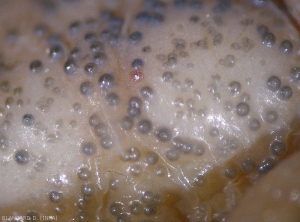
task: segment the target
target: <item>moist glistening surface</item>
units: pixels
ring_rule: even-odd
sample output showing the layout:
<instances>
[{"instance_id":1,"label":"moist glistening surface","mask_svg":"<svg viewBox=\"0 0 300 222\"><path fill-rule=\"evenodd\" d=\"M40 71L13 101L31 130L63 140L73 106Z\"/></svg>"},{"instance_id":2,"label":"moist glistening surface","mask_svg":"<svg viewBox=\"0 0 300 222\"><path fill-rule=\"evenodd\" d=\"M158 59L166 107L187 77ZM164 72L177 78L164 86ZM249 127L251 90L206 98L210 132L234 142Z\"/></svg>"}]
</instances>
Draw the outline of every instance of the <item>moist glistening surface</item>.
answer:
<instances>
[{"instance_id":1,"label":"moist glistening surface","mask_svg":"<svg viewBox=\"0 0 300 222\"><path fill-rule=\"evenodd\" d=\"M299 182L286 172L297 171L298 154L294 154L299 148L299 132L300 96L299 33L292 15L268 1L258 1L140 0L104 0L100 1L86 0L37 1L33 0L9 0L0 2L0 133L0 216L2 221L14 221L12 216L29 216L22 221L33 221L41 216L57 216L57 221L169 221L241 221L239 215L244 215L244 221L253 221L252 216L262 215L256 221L298 221L299 201L297 195ZM260 201L268 208L258 207L248 214L242 210L230 219L225 219L233 210L247 208L243 198L252 206L262 206L251 202L255 195L267 202ZM262 188L272 184L279 195ZM283 163L281 168L280 162L290 156L291 164ZM286 210L274 210L284 205Z\"/></svg>"}]
</instances>

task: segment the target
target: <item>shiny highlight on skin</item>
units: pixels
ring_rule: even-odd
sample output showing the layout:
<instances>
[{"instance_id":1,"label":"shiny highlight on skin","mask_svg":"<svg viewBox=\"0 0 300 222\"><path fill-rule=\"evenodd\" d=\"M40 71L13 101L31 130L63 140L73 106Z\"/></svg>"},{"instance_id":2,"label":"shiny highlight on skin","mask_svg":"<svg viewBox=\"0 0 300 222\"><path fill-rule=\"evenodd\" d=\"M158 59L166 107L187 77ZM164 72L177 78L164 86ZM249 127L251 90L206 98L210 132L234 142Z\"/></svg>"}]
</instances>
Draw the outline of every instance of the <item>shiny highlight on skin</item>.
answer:
<instances>
[{"instance_id":1,"label":"shiny highlight on skin","mask_svg":"<svg viewBox=\"0 0 300 222\"><path fill-rule=\"evenodd\" d=\"M45 1L25 0L21 2L12 0L0 2L0 24L3 29L0 33L0 175L4 182L0 188L0 213L32 216L39 215L57 215L60 221L190 221L298 221L297 189L298 181L288 171L297 171L299 140L299 97L298 64L299 58L298 29L291 20L290 14L275 7L272 2L265 1L131 0L120 1L116 0L86 1L77 0ZM250 201L252 208L245 212Z\"/></svg>"}]
</instances>

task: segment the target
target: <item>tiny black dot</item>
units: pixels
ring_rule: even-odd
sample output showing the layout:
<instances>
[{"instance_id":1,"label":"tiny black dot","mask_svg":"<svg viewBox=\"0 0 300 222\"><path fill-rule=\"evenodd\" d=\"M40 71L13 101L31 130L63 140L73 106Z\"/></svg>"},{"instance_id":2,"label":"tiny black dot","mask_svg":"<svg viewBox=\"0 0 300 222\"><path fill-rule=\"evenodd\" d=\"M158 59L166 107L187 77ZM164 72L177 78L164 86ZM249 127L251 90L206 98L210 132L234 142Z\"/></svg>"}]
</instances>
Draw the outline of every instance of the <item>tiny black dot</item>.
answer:
<instances>
[{"instance_id":1,"label":"tiny black dot","mask_svg":"<svg viewBox=\"0 0 300 222\"><path fill-rule=\"evenodd\" d=\"M23 149L19 150L15 153L15 159L18 164L23 165L27 164L29 160L29 155L27 151Z\"/></svg>"},{"instance_id":2,"label":"tiny black dot","mask_svg":"<svg viewBox=\"0 0 300 222\"><path fill-rule=\"evenodd\" d=\"M29 67L31 72L34 73L39 73L42 69L43 66L41 61L39 60L35 60L31 62Z\"/></svg>"},{"instance_id":3,"label":"tiny black dot","mask_svg":"<svg viewBox=\"0 0 300 222\"><path fill-rule=\"evenodd\" d=\"M34 123L35 119L33 115L31 114L25 114L23 117L22 121L25 126L32 126Z\"/></svg>"}]
</instances>

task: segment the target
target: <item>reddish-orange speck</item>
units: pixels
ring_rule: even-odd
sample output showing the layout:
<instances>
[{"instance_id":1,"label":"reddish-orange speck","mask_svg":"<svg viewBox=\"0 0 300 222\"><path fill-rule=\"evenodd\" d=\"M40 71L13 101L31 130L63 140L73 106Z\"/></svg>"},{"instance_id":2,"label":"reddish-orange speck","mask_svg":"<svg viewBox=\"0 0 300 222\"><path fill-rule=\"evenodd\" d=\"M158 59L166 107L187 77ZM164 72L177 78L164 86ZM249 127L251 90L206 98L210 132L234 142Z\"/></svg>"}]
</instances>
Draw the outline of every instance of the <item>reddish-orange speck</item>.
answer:
<instances>
[{"instance_id":1,"label":"reddish-orange speck","mask_svg":"<svg viewBox=\"0 0 300 222\"><path fill-rule=\"evenodd\" d=\"M130 77L133 82L137 82L141 81L144 77L144 75L142 71L136 70L134 70L130 72Z\"/></svg>"}]
</instances>

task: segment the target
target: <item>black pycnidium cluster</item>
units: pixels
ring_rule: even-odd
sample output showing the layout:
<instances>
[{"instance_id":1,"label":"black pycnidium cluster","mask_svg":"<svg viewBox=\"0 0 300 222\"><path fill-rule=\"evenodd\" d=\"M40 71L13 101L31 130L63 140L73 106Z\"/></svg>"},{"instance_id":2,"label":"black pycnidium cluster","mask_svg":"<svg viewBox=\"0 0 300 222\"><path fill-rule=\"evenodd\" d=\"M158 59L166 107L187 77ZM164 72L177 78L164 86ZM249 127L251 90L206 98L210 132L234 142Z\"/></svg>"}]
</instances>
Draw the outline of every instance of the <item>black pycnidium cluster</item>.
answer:
<instances>
[{"instance_id":1,"label":"black pycnidium cluster","mask_svg":"<svg viewBox=\"0 0 300 222\"><path fill-rule=\"evenodd\" d=\"M162 76L162 81L168 83L166 82L171 82L173 79L173 73L169 71L167 71L163 73Z\"/></svg>"},{"instance_id":2,"label":"black pycnidium cluster","mask_svg":"<svg viewBox=\"0 0 300 222\"><path fill-rule=\"evenodd\" d=\"M58 60L62 58L64 51L62 46L58 44L55 44L51 46L50 49L49 55L50 57L51 58L55 60Z\"/></svg>"},{"instance_id":3,"label":"black pycnidium cluster","mask_svg":"<svg viewBox=\"0 0 300 222\"><path fill-rule=\"evenodd\" d=\"M95 33L91 31L87 33L86 33L84 37L84 39L86 42L90 42L90 43L96 40L96 33Z\"/></svg>"},{"instance_id":4,"label":"black pycnidium cluster","mask_svg":"<svg viewBox=\"0 0 300 222\"><path fill-rule=\"evenodd\" d=\"M216 127L212 127L209 132L209 135L213 137L215 137L219 136L219 129ZM190 152L191 150L191 148L189 144L185 144L182 148L183 148L187 151L185 152Z\"/></svg>"},{"instance_id":5,"label":"black pycnidium cluster","mask_svg":"<svg viewBox=\"0 0 300 222\"><path fill-rule=\"evenodd\" d=\"M34 28L34 30L33 30L36 37L40 37L44 36L47 32L48 31L48 27L43 23L39 24L37 24Z\"/></svg>"},{"instance_id":6,"label":"black pycnidium cluster","mask_svg":"<svg viewBox=\"0 0 300 222\"><path fill-rule=\"evenodd\" d=\"M101 137L105 136L108 132L108 130L106 124L105 124L101 122L97 123L94 127L94 132L96 136L101 138Z\"/></svg>"},{"instance_id":7,"label":"black pycnidium cluster","mask_svg":"<svg viewBox=\"0 0 300 222\"><path fill-rule=\"evenodd\" d=\"M283 40L280 44L280 48L281 52L285 53L283 54L288 54L292 52L293 50L293 45L291 41L287 40Z\"/></svg>"},{"instance_id":8,"label":"black pycnidium cluster","mask_svg":"<svg viewBox=\"0 0 300 222\"><path fill-rule=\"evenodd\" d=\"M157 154L153 151L149 151L146 155L146 161L148 164L152 164L152 165L157 163L159 158L158 154Z\"/></svg>"},{"instance_id":9,"label":"black pycnidium cluster","mask_svg":"<svg viewBox=\"0 0 300 222\"><path fill-rule=\"evenodd\" d=\"M185 50L186 48L187 42L183 39L178 38L174 38L173 40L172 38L172 43L174 47L175 51L181 52L179 54L181 57L183 54L184 53L188 54L182 50ZM177 59L177 57L176 53L171 53L169 54L168 55L168 60L173 59Z\"/></svg>"},{"instance_id":10,"label":"black pycnidium cluster","mask_svg":"<svg viewBox=\"0 0 300 222\"><path fill-rule=\"evenodd\" d=\"M115 106L118 105L119 101L119 96L114 92L110 92L112 93L107 94L106 98L106 102L111 106Z\"/></svg>"},{"instance_id":11,"label":"black pycnidium cluster","mask_svg":"<svg viewBox=\"0 0 300 222\"><path fill-rule=\"evenodd\" d=\"M75 21L71 22L69 26L69 30L70 34L75 34L79 32L81 28L82 25L80 21Z\"/></svg>"},{"instance_id":12,"label":"black pycnidium cluster","mask_svg":"<svg viewBox=\"0 0 300 222\"><path fill-rule=\"evenodd\" d=\"M10 88L10 85L8 81L4 81L0 83L0 90L5 93L8 93Z\"/></svg>"},{"instance_id":13,"label":"black pycnidium cluster","mask_svg":"<svg viewBox=\"0 0 300 222\"><path fill-rule=\"evenodd\" d=\"M191 23L197 23L200 19L198 16L194 15L190 17L189 20Z\"/></svg>"},{"instance_id":14,"label":"black pycnidium cluster","mask_svg":"<svg viewBox=\"0 0 300 222\"><path fill-rule=\"evenodd\" d=\"M293 81L299 81L300 79L300 68L298 67L293 67L290 72L290 75Z\"/></svg>"},{"instance_id":15,"label":"black pycnidium cluster","mask_svg":"<svg viewBox=\"0 0 300 222\"><path fill-rule=\"evenodd\" d=\"M139 12L136 16L135 18L136 22L143 24L149 23L151 20L151 16L152 18L151 14L145 11L141 11L143 12Z\"/></svg>"},{"instance_id":16,"label":"black pycnidium cluster","mask_svg":"<svg viewBox=\"0 0 300 222\"><path fill-rule=\"evenodd\" d=\"M142 106L142 100L137 96L133 96L129 99L128 106L138 108L140 109Z\"/></svg>"},{"instance_id":17,"label":"black pycnidium cluster","mask_svg":"<svg viewBox=\"0 0 300 222\"><path fill-rule=\"evenodd\" d=\"M178 137L177 137L173 138L173 139L171 143L171 146L177 150L179 150L183 152L184 153L190 153L192 150L192 145L189 143Z\"/></svg>"},{"instance_id":18,"label":"black pycnidium cluster","mask_svg":"<svg viewBox=\"0 0 300 222\"><path fill-rule=\"evenodd\" d=\"M120 122L120 126L123 130L128 131L126 130L131 130L133 127L134 123L133 119L128 116L126 116L122 118Z\"/></svg>"},{"instance_id":19,"label":"black pycnidium cluster","mask_svg":"<svg viewBox=\"0 0 300 222\"><path fill-rule=\"evenodd\" d=\"M135 59L132 63L132 68L136 70L140 70L144 65L144 63L142 59L139 58Z\"/></svg>"},{"instance_id":20,"label":"black pycnidium cluster","mask_svg":"<svg viewBox=\"0 0 300 222\"><path fill-rule=\"evenodd\" d=\"M130 206L130 210L132 214L137 215L141 214L143 210L143 207L141 202L139 201L133 201Z\"/></svg>"},{"instance_id":21,"label":"black pycnidium cluster","mask_svg":"<svg viewBox=\"0 0 300 222\"><path fill-rule=\"evenodd\" d=\"M169 67L174 68L176 66L177 62L177 54L175 53L170 53L169 55L168 53L168 58L167 63ZM177 47L179 46L181 48L182 45L181 44L179 45L177 45Z\"/></svg>"},{"instance_id":22,"label":"black pycnidium cluster","mask_svg":"<svg viewBox=\"0 0 300 222\"><path fill-rule=\"evenodd\" d=\"M69 53L70 58L75 59L78 57L79 57L79 56L81 52L80 48L76 47L75 47L71 49Z\"/></svg>"},{"instance_id":23,"label":"black pycnidium cluster","mask_svg":"<svg viewBox=\"0 0 300 222\"><path fill-rule=\"evenodd\" d=\"M123 23L124 22L122 18L115 15L114 14L112 11L108 10L105 10L100 13L100 18L105 21L106 21L108 25L108 29L104 30L100 33L100 39L108 42L111 46L115 46L117 45L119 41L121 28Z\"/></svg>"},{"instance_id":24,"label":"black pycnidium cluster","mask_svg":"<svg viewBox=\"0 0 300 222\"><path fill-rule=\"evenodd\" d=\"M50 46L57 44L62 44L61 38L62 39L61 35L58 33L53 33L49 35L48 36L46 39L47 44Z\"/></svg>"},{"instance_id":25,"label":"black pycnidium cluster","mask_svg":"<svg viewBox=\"0 0 300 222\"><path fill-rule=\"evenodd\" d=\"M140 116L141 112L142 101L139 97L135 96L134 96L129 99L127 113L129 117L134 118Z\"/></svg>"},{"instance_id":26,"label":"black pycnidium cluster","mask_svg":"<svg viewBox=\"0 0 300 222\"><path fill-rule=\"evenodd\" d=\"M137 176L139 176L142 172L143 170L141 165L139 164L134 164L130 167L129 171L132 175Z\"/></svg>"},{"instance_id":27,"label":"black pycnidium cluster","mask_svg":"<svg viewBox=\"0 0 300 222\"><path fill-rule=\"evenodd\" d=\"M132 107L129 106L127 110L127 115L131 118L135 118L141 115L141 110L140 108Z\"/></svg>"},{"instance_id":28,"label":"black pycnidium cluster","mask_svg":"<svg viewBox=\"0 0 300 222\"><path fill-rule=\"evenodd\" d=\"M149 120L145 119L140 120L137 124L137 128L139 133L140 132L142 134L148 134L152 129L152 124Z\"/></svg>"},{"instance_id":29,"label":"black pycnidium cluster","mask_svg":"<svg viewBox=\"0 0 300 222\"><path fill-rule=\"evenodd\" d=\"M219 32L214 34L213 35L213 45L218 45L222 43L223 39L223 34ZM198 46L202 47L204 49L208 48L207 47L207 43L205 39L204 40L200 40L198 43Z\"/></svg>"},{"instance_id":30,"label":"black pycnidium cluster","mask_svg":"<svg viewBox=\"0 0 300 222\"><path fill-rule=\"evenodd\" d=\"M274 157L269 157L265 159L259 164L258 168L258 172L262 174L267 173L269 171L275 166L276 162Z\"/></svg>"},{"instance_id":31,"label":"black pycnidium cluster","mask_svg":"<svg viewBox=\"0 0 300 222\"><path fill-rule=\"evenodd\" d=\"M95 144L91 142L83 142L81 145L82 152L86 155L91 156L89 155L93 155L96 151L97 149Z\"/></svg>"},{"instance_id":32,"label":"black pycnidium cluster","mask_svg":"<svg viewBox=\"0 0 300 222\"><path fill-rule=\"evenodd\" d=\"M89 183L82 185L81 190L81 191L84 196L92 196L94 192L94 187L90 184Z\"/></svg>"},{"instance_id":33,"label":"black pycnidium cluster","mask_svg":"<svg viewBox=\"0 0 300 222\"><path fill-rule=\"evenodd\" d=\"M135 21L139 24L151 24L156 25L160 24L165 21L165 18L163 14L154 12L155 13L150 13L146 11L142 11L138 13L137 13L135 17Z\"/></svg>"},{"instance_id":34,"label":"black pycnidium cluster","mask_svg":"<svg viewBox=\"0 0 300 222\"><path fill-rule=\"evenodd\" d=\"M31 114L25 114L23 117L22 121L25 126L32 126L34 124L35 120L34 116Z\"/></svg>"},{"instance_id":35,"label":"black pycnidium cluster","mask_svg":"<svg viewBox=\"0 0 300 222\"><path fill-rule=\"evenodd\" d=\"M30 71L33 73L38 73L42 71L43 65L41 61L39 60L35 60L31 62L29 66Z\"/></svg>"},{"instance_id":36,"label":"black pycnidium cluster","mask_svg":"<svg viewBox=\"0 0 300 222\"><path fill-rule=\"evenodd\" d=\"M112 136L106 135L105 136L101 138L101 144L102 148L106 149L110 149L113 145L113 141L111 137Z\"/></svg>"},{"instance_id":37,"label":"black pycnidium cluster","mask_svg":"<svg viewBox=\"0 0 300 222\"><path fill-rule=\"evenodd\" d=\"M54 84L54 78L52 77L47 77L44 82L44 86L47 88L52 87Z\"/></svg>"},{"instance_id":38,"label":"black pycnidium cluster","mask_svg":"<svg viewBox=\"0 0 300 222\"><path fill-rule=\"evenodd\" d=\"M155 134L158 140L162 142L166 142L170 141L172 137L172 133L170 129L166 127L162 127L158 129L157 129Z\"/></svg>"},{"instance_id":39,"label":"black pycnidium cluster","mask_svg":"<svg viewBox=\"0 0 300 222\"><path fill-rule=\"evenodd\" d=\"M213 12L216 13L224 13L230 8L232 4L232 0L218 0L217 3L217 5L213 8Z\"/></svg>"},{"instance_id":40,"label":"black pycnidium cluster","mask_svg":"<svg viewBox=\"0 0 300 222\"><path fill-rule=\"evenodd\" d=\"M282 100L286 100L291 98L293 94L293 91L291 87L286 85L285 86L281 86L281 80L276 76L270 76L267 81L267 85L269 89L270 90L274 92L278 92L278 98ZM291 71L291 75L297 75L297 69L293 68Z\"/></svg>"},{"instance_id":41,"label":"black pycnidium cluster","mask_svg":"<svg viewBox=\"0 0 300 222\"><path fill-rule=\"evenodd\" d=\"M261 35L262 35L266 34L269 30L269 28L265 25L259 25L257 28L257 32Z\"/></svg>"},{"instance_id":42,"label":"black pycnidium cluster","mask_svg":"<svg viewBox=\"0 0 300 222\"><path fill-rule=\"evenodd\" d=\"M271 32L270 32L268 27L264 25L259 25L257 29L258 32L261 36L262 43L268 47L272 47L276 43L276 39L275 35Z\"/></svg>"},{"instance_id":43,"label":"black pycnidium cluster","mask_svg":"<svg viewBox=\"0 0 300 222\"><path fill-rule=\"evenodd\" d=\"M259 129L260 128L260 124L259 120L255 118L251 118L248 122L249 129L253 131L255 131Z\"/></svg>"},{"instance_id":44,"label":"black pycnidium cluster","mask_svg":"<svg viewBox=\"0 0 300 222\"><path fill-rule=\"evenodd\" d=\"M113 15L115 16L111 16L107 21L109 26L112 27L121 27L121 26L123 23L123 19L120 17Z\"/></svg>"},{"instance_id":45,"label":"black pycnidium cluster","mask_svg":"<svg viewBox=\"0 0 300 222\"><path fill-rule=\"evenodd\" d=\"M77 67L76 63L74 59L69 59L65 62L64 67L64 69L67 74L69 75L73 75L75 72L77 68Z\"/></svg>"},{"instance_id":46,"label":"black pycnidium cluster","mask_svg":"<svg viewBox=\"0 0 300 222\"><path fill-rule=\"evenodd\" d=\"M87 63L84 68L85 73L88 75L93 75L97 73L97 67L95 63Z\"/></svg>"},{"instance_id":47,"label":"black pycnidium cluster","mask_svg":"<svg viewBox=\"0 0 300 222\"><path fill-rule=\"evenodd\" d=\"M90 175L90 170L88 168L84 167L83 167L79 169L77 175L80 180L85 181L89 179Z\"/></svg>"},{"instance_id":48,"label":"black pycnidium cluster","mask_svg":"<svg viewBox=\"0 0 300 222\"><path fill-rule=\"evenodd\" d=\"M180 155L180 154L179 150L178 150L174 148L169 148L166 152L165 156L166 156L167 159L171 161L175 161L179 159Z\"/></svg>"},{"instance_id":49,"label":"black pycnidium cluster","mask_svg":"<svg viewBox=\"0 0 300 222\"><path fill-rule=\"evenodd\" d=\"M98 28L97 19L95 18L91 17L87 19L86 19L84 23L85 23L86 27L92 29L97 29Z\"/></svg>"},{"instance_id":50,"label":"black pycnidium cluster","mask_svg":"<svg viewBox=\"0 0 300 222\"><path fill-rule=\"evenodd\" d=\"M104 42L102 41L108 42L111 46L115 46L119 42L121 28L123 23L123 19L121 17L114 15L113 11L105 10L100 13L100 19L107 25L105 29L98 33L93 29L98 29L98 21L94 18L90 18L83 22L76 20L72 21L69 25L69 32L72 36L79 34L82 30L86 30L83 36L83 40L89 47L90 52L92 55L92 61L88 62L84 68L85 72L89 75L94 74L97 70L93 63L97 66L104 66L107 60L107 55L104 51ZM76 63L78 58L81 54L81 50L78 45L69 51L69 58L65 62L64 69L67 74L71 75L75 73L78 67Z\"/></svg>"},{"instance_id":51,"label":"black pycnidium cluster","mask_svg":"<svg viewBox=\"0 0 300 222\"><path fill-rule=\"evenodd\" d=\"M123 210L124 207L122 203L116 202L115 202L111 204L110 207L110 213L115 216L119 215Z\"/></svg>"},{"instance_id":52,"label":"black pycnidium cluster","mask_svg":"<svg viewBox=\"0 0 300 222\"><path fill-rule=\"evenodd\" d=\"M141 153L139 149L135 147L130 147L129 149L125 150L121 156L121 159L125 161L135 161L139 160L139 159L141 155Z\"/></svg>"},{"instance_id":53,"label":"black pycnidium cluster","mask_svg":"<svg viewBox=\"0 0 300 222\"><path fill-rule=\"evenodd\" d=\"M265 5L268 1L269 0L251 0L251 1L254 6L261 7Z\"/></svg>"},{"instance_id":54,"label":"black pycnidium cluster","mask_svg":"<svg viewBox=\"0 0 300 222\"><path fill-rule=\"evenodd\" d=\"M241 116L245 116L249 114L250 110L250 108L248 104L244 102L239 103L236 107L236 111L237 115Z\"/></svg>"},{"instance_id":55,"label":"black pycnidium cluster","mask_svg":"<svg viewBox=\"0 0 300 222\"><path fill-rule=\"evenodd\" d=\"M248 158L247 160L246 158L246 160L242 162L241 167L242 171L246 173L250 173L255 169L255 165L254 161Z\"/></svg>"},{"instance_id":56,"label":"black pycnidium cluster","mask_svg":"<svg viewBox=\"0 0 300 222\"><path fill-rule=\"evenodd\" d=\"M110 39L112 41L118 40L117 35L113 33L114 32L108 29L106 29L104 30L100 33L100 39L103 41L109 41L110 43Z\"/></svg>"},{"instance_id":57,"label":"black pycnidium cluster","mask_svg":"<svg viewBox=\"0 0 300 222\"><path fill-rule=\"evenodd\" d=\"M203 143L202 143L198 141L189 141L180 137L174 137L171 142L171 148L172 148L179 151L184 154L188 154L192 152L196 155L198 156L202 156L204 154L205 150Z\"/></svg>"},{"instance_id":58,"label":"black pycnidium cluster","mask_svg":"<svg viewBox=\"0 0 300 222\"><path fill-rule=\"evenodd\" d=\"M51 202L57 203L62 201L63 196L62 192L55 191L51 191L49 194L49 198Z\"/></svg>"},{"instance_id":59,"label":"black pycnidium cluster","mask_svg":"<svg viewBox=\"0 0 300 222\"><path fill-rule=\"evenodd\" d=\"M98 81L98 83L100 86L100 88L105 90L109 89L113 87L115 82L114 76L110 73L106 73L102 75L101 75Z\"/></svg>"},{"instance_id":60,"label":"black pycnidium cluster","mask_svg":"<svg viewBox=\"0 0 300 222\"><path fill-rule=\"evenodd\" d=\"M157 211L157 207L153 204L148 204L150 205L146 205L144 208L144 214L147 216L151 216L155 215Z\"/></svg>"},{"instance_id":61,"label":"black pycnidium cluster","mask_svg":"<svg viewBox=\"0 0 300 222\"><path fill-rule=\"evenodd\" d=\"M293 92L291 88L291 87L288 86L284 86L280 88L279 93L279 97L280 99L285 100L291 98L293 94Z\"/></svg>"},{"instance_id":62,"label":"black pycnidium cluster","mask_svg":"<svg viewBox=\"0 0 300 222\"><path fill-rule=\"evenodd\" d=\"M100 123L100 119L97 114L92 114L89 119L89 122L90 126L94 127L98 124Z\"/></svg>"},{"instance_id":63,"label":"black pycnidium cluster","mask_svg":"<svg viewBox=\"0 0 300 222\"><path fill-rule=\"evenodd\" d=\"M45 12L49 14L53 14L57 9L57 3L51 1L45 0L47 1L41 1L40 3L42 7L42 8Z\"/></svg>"},{"instance_id":64,"label":"black pycnidium cluster","mask_svg":"<svg viewBox=\"0 0 300 222\"><path fill-rule=\"evenodd\" d=\"M187 2L187 0L173 0L173 4L174 6L180 8L178 7L182 7L186 6Z\"/></svg>"},{"instance_id":65,"label":"black pycnidium cluster","mask_svg":"<svg viewBox=\"0 0 300 222\"><path fill-rule=\"evenodd\" d=\"M151 52L151 47L150 46L146 46L142 48L142 52L147 53Z\"/></svg>"},{"instance_id":66,"label":"black pycnidium cluster","mask_svg":"<svg viewBox=\"0 0 300 222\"><path fill-rule=\"evenodd\" d=\"M0 150L4 151L5 149L6 151L9 146L9 143L7 138L6 135L2 134L0 134Z\"/></svg>"},{"instance_id":67,"label":"black pycnidium cluster","mask_svg":"<svg viewBox=\"0 0 300 222\"><path fill-rule=\"evenodd\" d=\"M226 168L224 172L225 176L229 178L229 179L233 179L236 178L237 174L238 176L238 167L235 165L231 165L227 167Z\"/></svg>"},{"instance_id":68,"label":"black pycnidium cluster","mask_svg":"<svg viewBox=\"0 0 300 222\"><path fill-rule=\"evenodd\" d=\"M93 41L95 42L92 42L90 46L90 50L92 53L96 53L100 52L104 50L104 45L103 43L98 41Z\"/></svg>"},{"instance_id":69,"label":"black pycnidium cluster","mask_svg":"<svg viewBox=\"0 0 300 222\"><path fill-rule=\"evenodd\" d=\"M100 143L103 149L110 149L113 145L113 138L107 133L109 133L108 128L100 119L97 114L94 114L90 116L89 121L90 126L93 127L93 128L95 135L96 136L100 138Z\"/></svg>"},{"instance_id":70,"label":"black pycnidium cluster","mask_svg":"<svg viewBox=\"0 0 300 222\"><path fill-rule=\"evenodd\" d=\"M99 66L101 66L105 64L107 60L107 57L105 53L103 52L97 52L99 53L95 53L93 57L93 62Z\"/></svg>"},{"instance_id":71,"label":"black pycnidium cluster","mask_svg":"<svg viewBox=\"0 0 300 222\"><path fill-rule=\"evenodd\" d=\"M238 94L241 90L241 85L240 83L236 81L232 81L229 85L229 89L232 94L234 95Z\"/></svg>"},{"instance_id":72,"label":"black pycnidium cluster","mask_svg":"<svg viewBox=\"0 0 300 222\"><path fill-rule=\"evenodd\" d=\"M101 11L99 15L99 16L102 20L106 21L112 17L113 17L113 12L107 9L105 9Z\"/></svg>"},{"instance_id":73,"label":"black pycnidium cluster","mask_svg":"<svg viewBox=\"0 0 300 222\"><path fill-rule=\"evenodd\" d=\"M152 97L153 93L153 89L149 86L145 86L141 88L140 92L140 96L146 99L148 99Z\"/></svg>"},{"instance_id":74,"label":"black pycnidium cluster","mask_svg":"<svg viewBox=\"0 0 300 222\"><path fill-rule=\"evenodd\" d=\"M274 155L279 156L283 155L285 153L286 149L285 143L281 141L274 141L270 146L271 151Z\"/></svg>"},{"instance_id":75,"label":"black pycnidium cluster","mask_svg":"<svg viewBox=\"0 0 300 222\"><path fill-rule=\"evenodd\" d=\"M162 12L164 11L166 7L166 3L160 0L144 0L144 2L143 6L146 8L152 9L153 11L158 12Z\"/></svg>"},{"instance_id":76,"label":"black pycnidium cluster","mask_svg":"<svg viewBox=\"0 0 300 222\"><path fill-rule=\"evenodd\" d=\"M118 179L110 179L109 184L110 189L113 190L118 190L119 189L121 184L120 185L120 180Z\"/></svg>"},{"instance_id":77,"label":"black pycnidium cluster","mask_svg":"<svg viewBox=\"0 0 300 222\"><path fill-rule=\"evenodd\" d=\"M142 33L138 31L134 31L136 32L132 32L129 36L128 40L131 45L135 45L141 42L143 37Z\"/></svg>"},{"instance_id":78,"label":"black pycnidium cluster","mask_svg":"<svg viewBox=\"0 0 300 222\"><path fill-rule=\"evenodd\" d=\"M271 123L275 122L276 121L278 116L276 111L270 110L272 111L268 111L265 116L265 118L266 122Z\"/></svg>"},{"instance_id":79,"label":"black pycnidium cluster","mask_svg":"<svg viewBox=\"0 0 300 222\"><path fill-rule=\"evenodd\" d=\"M21 150L17 150L15 154L15 158L16 162L20 165L26 165L29 161L29 156L28 151L24 149L19 149Z\"/></svg>"},{"instance_id":80,"label":"black pycnidium cluster","mask_svg":"<svg viewBox=\"0 0 300 222\"><path fill-rule=\"evenodd\" d=\"M198 10L202 8L203 7L203 3L202 0L191 0L190 3L190 8L195 9L193 10Z\"/></svg>"},{"instance_id":81,"label":"black pycnidium cluster","mask_svg":"<svg viewBox=\"0 0 300 222\"><path fill-rule=\"evenodd\" d=\"M81 94L86 96L90 95L93 91L93 86L92 82L88 81L84 81L80 86L80 90Z\"/></svg>"},{"instance_id":82,"label":"black pycnidium cluster","mask_svg":"<svg viewBox=\"0 0 300 222\"><path fill-rule=\"evenodd\" d=\"M271 76L267 81L267 85L270 90L274 92L278 90L280 88L281 84L281 80L276 76Z\"/></svg>"}]
</instances>

